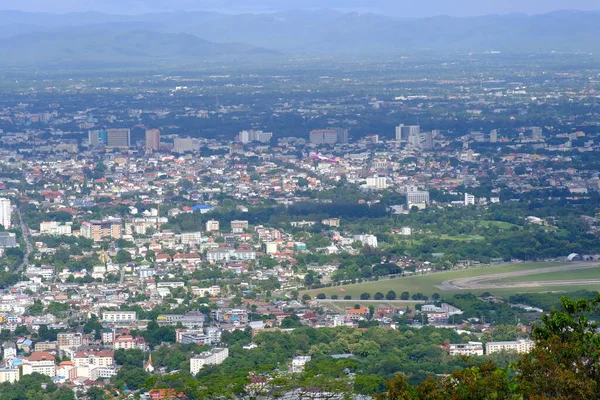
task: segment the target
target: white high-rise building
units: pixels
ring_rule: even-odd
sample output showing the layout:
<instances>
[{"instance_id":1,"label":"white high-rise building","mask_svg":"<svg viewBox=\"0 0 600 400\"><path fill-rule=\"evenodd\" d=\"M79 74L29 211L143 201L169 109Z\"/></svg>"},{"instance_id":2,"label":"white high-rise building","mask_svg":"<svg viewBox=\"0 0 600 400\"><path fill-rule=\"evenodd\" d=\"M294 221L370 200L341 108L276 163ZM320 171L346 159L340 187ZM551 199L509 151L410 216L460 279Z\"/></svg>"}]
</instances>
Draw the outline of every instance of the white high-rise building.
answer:
<instances>
[{"instance_id":1,"label":"white high-rise building","mask_svg":"<svg viewBox=\"0 0 600 400\"><path fill-rule=\"evenodd\" d=\"M421 133L419 125L406 126L402 124L396 127L396 141L404 143L408 143L411 137L420 137L420 133Z\"/></svg>"},{"instance_id":2,"label":"white high-rise building","mask_svg":"<svg viewBox=\"0 0 600 400\"><path fill-rule=\"evenodd\" d=\"M465 193L464 198L464 205L466 206L475 204L475 196L467 193Z\"/></svg>"},{"instance_id":3,"label":"white high-rise building","mask_svg":"<svg viewBox=\"0 0 600 400\"><path fill-rule=\"evenodd\" d=\"M6 198L0 198L0 224L4 226L5 229L10 229L12 226L12 208L10 200Z\"/></svg>"}]
</instances>

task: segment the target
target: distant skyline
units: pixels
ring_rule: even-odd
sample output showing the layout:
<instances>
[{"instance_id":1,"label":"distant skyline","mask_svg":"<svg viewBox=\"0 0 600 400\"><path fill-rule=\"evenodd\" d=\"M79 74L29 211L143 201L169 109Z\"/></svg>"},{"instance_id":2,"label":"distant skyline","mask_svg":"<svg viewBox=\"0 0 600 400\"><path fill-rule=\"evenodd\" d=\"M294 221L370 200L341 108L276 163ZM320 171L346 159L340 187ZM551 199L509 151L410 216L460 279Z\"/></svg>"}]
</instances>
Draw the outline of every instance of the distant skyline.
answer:
<instances>
[{"instance_id":1,"label":"distant skyline","mask_svg":"<svg viewBox=\"0 0 600 400\"><path fill-rule=\"evenodd\" d=\"M210 10L233 13L250 12L265 12L285 10L296 10L322 8L330 8L349 11L371 12L402 17L427 17L440 15L463 16L473 16L489 14L523 13L536 14L565 9L591 11L600 11L600 3L596 0L505 0L501 1L461 0L423 0L417 1L395 0L52 0L2 0L0 9L34 12L48 12L57 13L91 11L125 14L133 14L181 10Z\"/></svg>"}]
</instances>

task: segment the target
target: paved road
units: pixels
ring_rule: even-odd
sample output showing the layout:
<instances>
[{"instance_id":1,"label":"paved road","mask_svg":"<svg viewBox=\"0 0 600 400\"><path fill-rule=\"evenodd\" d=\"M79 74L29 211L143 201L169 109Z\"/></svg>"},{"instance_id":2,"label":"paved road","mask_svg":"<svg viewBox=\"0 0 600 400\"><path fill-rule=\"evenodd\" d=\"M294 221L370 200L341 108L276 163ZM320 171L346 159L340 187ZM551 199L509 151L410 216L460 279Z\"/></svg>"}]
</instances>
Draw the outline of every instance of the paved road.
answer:
<instances>
[{"instance_id":1,"label":"paved road","mask_svg":"<svg viewBox=\"0 0 600 400\"><path fill-rule=\"evenodd\" d=\"M503 279L554 272L565 271L574 271L584 269L598 268L598 264L593 262L581 262L577 263L571 263L554 267L534 269L494 274L475 277L455 279L442 282L442 284L437 286L440 290L474 290L487 289L510 288L519 288L575 285L600 284L600 280L575 280L543 281L521 282L491 282ZM575 273L573 277L577 277Z\"/></svg>"},{"instance_id":2,"label":"paved road","mask_svg":"<svg viewBox=\"0 0 600 400\"><path fill-rule=\"evenodd\" d=\"M33 250L33 247L31 243L31 238L29 229L23 220L21 212L17 206L16 211L19 218L21 228L23 235L24 240L26 244L26 250L24 255L23 262L16 268L15 273L21 273L24 268L28 265L28 260L29 256Z\"/></svg>"}]
</instances>

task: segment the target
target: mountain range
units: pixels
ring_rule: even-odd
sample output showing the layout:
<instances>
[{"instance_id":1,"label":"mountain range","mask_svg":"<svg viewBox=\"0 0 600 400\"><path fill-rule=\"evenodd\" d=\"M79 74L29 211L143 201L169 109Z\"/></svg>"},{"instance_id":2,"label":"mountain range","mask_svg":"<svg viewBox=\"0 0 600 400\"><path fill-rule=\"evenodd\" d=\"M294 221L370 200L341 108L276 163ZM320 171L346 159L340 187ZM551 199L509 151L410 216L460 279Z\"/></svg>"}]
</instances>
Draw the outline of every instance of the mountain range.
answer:
<instances>
[{"instance_id":1,"label":"mountain range","mask_svg":"<svg viewBox=\"0 0 600 400\"><path fill-rule=\"evenodd\" d=\"M157 59L184 59L201 60L225 56L262 57L266 55L327 54L343 53L357 55L414 52L475 52L492 51L515 52L600 52L600 12L560 11L537 15L512 14L462 18L443 16L420 19L405 19L368 13L342 12L324 9L309 11L291 11L257 14L228 14L213 12L170 12L139 15L115 15L92 12L63 14L30 13L14 11L0 11L0 42L1 62L35 62L68 60L91 61L106 59L128 61L143 61Z\"/></svg>"}]
</instances>

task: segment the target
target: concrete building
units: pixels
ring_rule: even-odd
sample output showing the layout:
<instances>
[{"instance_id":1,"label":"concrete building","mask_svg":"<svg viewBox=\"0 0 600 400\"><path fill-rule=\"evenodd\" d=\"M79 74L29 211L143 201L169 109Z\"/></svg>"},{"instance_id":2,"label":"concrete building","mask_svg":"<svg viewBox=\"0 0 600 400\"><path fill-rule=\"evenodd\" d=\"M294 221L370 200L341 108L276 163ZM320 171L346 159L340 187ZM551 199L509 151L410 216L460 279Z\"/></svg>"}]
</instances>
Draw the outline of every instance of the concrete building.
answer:
<instances>
[{"instance_id":1,"label":"concrete building","mask_svg":"<svg viewBox=\"0 0 600 400\"><path fill-rule=\"evenodd\" d=\"M146 150L149 151L158 151L160 148L160 130L158 129L148 129L145 133Z\"/></svg>"},{"instance_id":2,"label":"concrete building","mask_svg":"<svg viewBox=\"0 0 600 400\"><path fill-rule=\"evenodd\" d=\"M6 229L10 229L12 226L12 208L11 201L6 198L0 198L0 224Z\"/></svg>"},{"instance_id":3,"label":"concrete building","mask_svg":"<svg viewBox=\"0 0 600 400\"><path fill-rule=\"evenodd\" d=\"M368 188L381 190L386 189L388 188L387 179L387 177L379 177L375 176L377 177L368 177L366 180L366 187Z\"/></svg>"},{"instance_id":4,"label":"concrete building","mask_svg":"<svg viewBox=\"0 0 600 400\"><path fill-rule=\"evenodd\" d=\"M102 311L102 318L103 322L111 323L118 322L132 322L137 319L137 315L135 311Z\"/></svg>"},{"instance_id":5,"label":"concrete building","mask_svg":"<svg viewBox=\"0 0 600 400\"><path fill-rule=\"evenodd\" d=\"M181 243L186 245L193 244L200 244L202 240L202 233L200 232L190 232L186 233L182 233L181 236Z\"/></svg>"},{"instance_id":6,"label":"concrete building","mask_svg":"<svg viewBox=\"0 0 600 400\"><path fill-rule=\"evenodd\" d=\"M368 235L354 235L353 240L361 242L363 245L372 247L373 248L377 248L378 246L378 241L376 236L374 235L366 234Z\"/></svg>"},{"instance_id":7,"label":"concrete building","mask_svg":"<svg viewBox=\"0 0 600 400\"><path fill-rule=\"evenodd\" d=\"M469 342L466 344L449 344L449 354L454 356L461 355L470 356L468 355L483 356L484 352L482 342Z\"/></svg>"},{"instance_id":8,"label":"concrete building","mask_svg":"<svg viewBox=\"0 0 600 400\"><path fill-rule=\"evenodd\" d=\"M247 144L252 142L269 143L273 137L273 133L269 132L265 132L258 130L243 130L238 135L238 141L243 144Z\"/></svg>"},{"instance_id":9,"label":"concrete building","mask_svg":"<svg viewBox=\"0 0 600 400\"><path fill-rule=\"evenodd\" d=\"M224 360L228 358L229 353L227 348L214 348L207 352L204 352L198 355L196 355L190 359L190 372L194 377L200 369L206 365L216 365L221 364Z\"/></svg>"},{"instance_id":10,"label":"concrete building","mask_svg":"<svg viewBox=\"0 0 600 400\"><path fill-rule=\"evenodd\" d=\"M428 191L420 191L412 189L407 192L407 206L409 209L413 206L415 206L424 208L430 204L430 196Z\"/></svg>"},{"instance_id":11,"label":"concrete building","mask_svg":"<svg viewBox=\"0 0 600 400\"><path fill-rule=\"evenodd\" d=\"M0 248L12 248L17 247L17 241L16 234L12 232L0 232Z\"/></svg>"},{"instance_id":12,"label":"concrete building","mask_svg":"<svg viewBox=\"0 0 600 400\"><path fill-rule=\"evenodd\" d=\"M320 145L327 144L331 145L337 143L338 137L336 130L330 129L325 130L314 130L310 132L310 143L313 144Z\"/></svg>"},{"instance_id":13,"label":"concrete building","mask_svg":"<svg viewBox=\"0 0 600 400\"><path fill-rule=\"evenodd\" d=\"M81 333L59 333L57 336L57 343L59 347L64 348L74 348L82 346L83 342L82 335Z\"/></svg>"},{"instance_id":14,"label":"concrete building","mask_svg":"<svg viewBox=\"0 0 600 400\"><path fill-rule=\"evenodd\" d=\"M0 383L13 383L19 381L20 379L19 369L17 368L12 368L8 366L7 366L0 368Z\"/></svg>"},{"instance_id":15,"label":"concrete building","mask_svg":"<svg viewBox=\"0 0 600 400\"><path fill-rule=\"evenodd\" d=\"M65 224L61 224L55 221L49 221L40 223L40 234L57 235L57 236L64 235L72 235L72 224L70 223Z\"/></svg>"},{"instance_id":16,"label":"concrete building","mask_svg":"<svg viewBox=\"0 0 600 400\"><path fill-rule=\"evenodd\" d=\"M200 150L200 143L197 139L187 138L174 138L174 144L173 151L177 153L182 154L188 152L194 152Z\"/></svg>"},{"instance_id":17,"label":"concrete building","mask_svg":"<svg viewBox=\"0 0 600 400\"><path fill-rule=\"evenodd\" d=\"M535 343L531 340L526 339L526 340L509 341L497 342L490 342L486 343L486 354L491 354L503 351L509 351L516 352L522 354L530 352L535 346Z\"/></svg>"},{"instance_id":18,"label":"concrete building","mask_svg":"<svg viewBox=\"0 0 600 400\"><path fill-rule=\"evenodd\" d=\"M396 127L396 136L395 134L396 141L407 144L412 136L418 138L420 135L420 126L416 125L406 126L402 124Z\"/></svg>"},{"instance_id":19,"label":"concrete building","mask_svg":"<svg viewBox=\"0 0 600 400\"><path fill-rule=\"evenodd\" d=\"M114 148L120 148L125 149L130 147L130 129L106 129L107 141L107 147Z\"/></svg>"},{"instance_id":20,"label":"concrete building","mask_svg":"<svg viewBox=\"0 0 600 400\"><path fill-rule=\"evenodd\" d=\"M89 239L93 239L95 241L101 241L106 238L119 239L122 237L122 220L117 218L100 221L98 220L87 221L82 223L80 231L82 236Z\"/></svg>"},{"instance_id":21,"label":"concrete building","mask_svg":"<svg viewBox=\"0 0 600 400\"><path fill-rule=\"evenodd\" d=\"M465 193L464 198L464 205L466 206L471 205L475 205L475 196L467 193Z\"/></svg>"},{"instance_id":22,"label":"concrete building","mask_svg":"<svg viewBox=\"0 0 600 400\"><path fill-rule=\"evenodd\" d=\"M237 234L242 233L247 229L248 229L249 225L248 221L245 221L237 220L235 221L231 221L231 228L232 232Z\"/></svg>"},{"instance_id":23,"label":"concrete building","mask_svg":"<svg viewBox=\"0 0 600 400\"><path fill-rule=\"evenodd\" d=\"M220 227L219 221L214 220L210 220L206 222L206 231L209 232L214 232L219 231Z\"/></svg>"},{"instance_id":24,"label":"concrete building","mask_svg":"<svg viewBox=\"0 0 600 400\"><path fill-rule=\"evenodd\" d=\"M45 352L33 352L30 356L23 359L22 371L23 375L28 375L34 373L39 373L50 377L54 377L56 373L55 358L52 354Z\"/></svg>"},{"instance_id":25,"label":"concrete building","mask_svg":"<svg viewBox=\"0 0 600 400\"><path fill-rule=\"evenodd\" d=\"M305 367L308 362L311 361L312 357L310 356L295 356L292 361L291 366L291 372L294 373L300 373L304 372Z\"/></svg>"}]
</instances>

